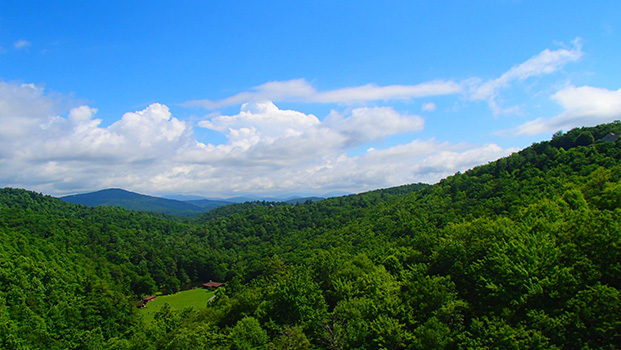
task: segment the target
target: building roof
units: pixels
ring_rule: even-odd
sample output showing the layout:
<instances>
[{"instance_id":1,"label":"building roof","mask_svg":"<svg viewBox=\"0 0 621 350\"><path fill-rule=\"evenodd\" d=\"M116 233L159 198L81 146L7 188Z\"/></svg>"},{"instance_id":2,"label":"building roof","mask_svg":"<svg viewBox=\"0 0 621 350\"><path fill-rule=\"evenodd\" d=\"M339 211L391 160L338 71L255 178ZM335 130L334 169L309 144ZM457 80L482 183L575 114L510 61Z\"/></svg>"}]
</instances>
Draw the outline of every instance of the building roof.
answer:
<instances>
[{"instance_id":1,"label":"building roof","mask_svg":"<svg viewBox=\"0 0 621 350\"><path fill-rule=\"evenodd\" d=\"M597 141L598 142L613 142L613 143L617 141L618 138L619 140L620 135L618 135L612 132L609 133Z\"/></svg>"},{"instance_id":2,"label":"building roof","mask_svg":"<svg viewBox=\"0 0 621 350\"><path fill-rule=\"evenodd\" d=\"M204 284L201 286L208 288L218 288L225 285L224 283L210 281L210 282Z\"/></svg>"}]
</instances>

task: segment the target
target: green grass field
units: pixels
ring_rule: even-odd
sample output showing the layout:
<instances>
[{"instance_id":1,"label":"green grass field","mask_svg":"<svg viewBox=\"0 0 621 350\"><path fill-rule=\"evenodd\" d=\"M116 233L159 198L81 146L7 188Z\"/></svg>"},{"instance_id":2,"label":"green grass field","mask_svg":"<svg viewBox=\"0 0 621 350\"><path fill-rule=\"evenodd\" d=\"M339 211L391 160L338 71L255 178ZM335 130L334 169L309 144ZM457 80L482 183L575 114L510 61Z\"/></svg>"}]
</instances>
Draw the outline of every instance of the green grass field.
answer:
<instances>
[{"instance_id":1,"label":"green grass field","mask_svg":"<svg viewBox=\"0 0 621 350\"><path fill-rule=\"evenodd\" d=\"M201 288L197 288L189 290L183 291L170 295L158 296L154 301L148 302L146 307L139 309L139 313L143 316L143 320L147 323L152 322L156 313L160 310L163 305L167 303L173 310L179 310L190 307L197 309L205 308L208 301L214 294L216 292Z\"/></svg>"}]
</instances>

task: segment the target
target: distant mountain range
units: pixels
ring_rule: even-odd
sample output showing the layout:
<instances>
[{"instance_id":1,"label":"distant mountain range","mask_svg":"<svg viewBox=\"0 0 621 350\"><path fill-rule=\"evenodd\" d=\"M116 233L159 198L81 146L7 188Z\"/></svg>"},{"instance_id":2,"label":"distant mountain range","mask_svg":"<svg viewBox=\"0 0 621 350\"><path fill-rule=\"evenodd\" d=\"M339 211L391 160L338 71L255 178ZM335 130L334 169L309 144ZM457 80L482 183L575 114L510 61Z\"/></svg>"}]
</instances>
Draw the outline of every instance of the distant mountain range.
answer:
<instances>
[{"instance_id":1,"label":"distant mountain range","mask_svg":"<svg viewBox=\"0 0 621 350\"><path fill-rule=\"evenodd\" d=\"M70 203L81 204L88 206L116 206L131 210L156 212L180 216L198 216L207 210L203 207L181 201L139 194L121 189L107 189L99 191L62 197L62 200Z\"/></svg>"},{"instance_id":2,"label":"distant mountain range","mask_svg":"<svg viewBox=\"0 0 621 350\"><path fill-rule=\"evenodd\" d=\"M194 196L186 196L180 195L173 198L186 199L182 200L158 197L140 194L121 189L113 188L87 193L60 197L63 201L75 204L80 204L88 206L115 206L124 208L130 210L155 212L178 216L191 217L198 216L208 211L224 206L239 203L258 201L277 202L281 202L292 204L303 203L309 201L313 202L325 199L322 197L289 197L285 199L279 198L245 197L236 197L228 199L210 199Z\"/></svg>"}]
</instances>

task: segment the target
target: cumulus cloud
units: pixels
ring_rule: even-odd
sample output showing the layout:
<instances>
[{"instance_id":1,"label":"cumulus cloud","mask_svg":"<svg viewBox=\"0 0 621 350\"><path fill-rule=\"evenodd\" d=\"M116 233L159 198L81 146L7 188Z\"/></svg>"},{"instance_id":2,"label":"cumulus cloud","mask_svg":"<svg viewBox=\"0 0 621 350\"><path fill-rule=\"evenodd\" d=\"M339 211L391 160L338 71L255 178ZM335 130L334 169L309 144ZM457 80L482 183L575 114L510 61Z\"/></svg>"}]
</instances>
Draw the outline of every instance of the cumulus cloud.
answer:
<instances>
[{"instance_id":1,"label":"cumulus cloud","mask_svg":"<svg viewBox=\"0 0 621 350\"><path fill-rule=\"evenodd\" d=\"M220 116L199 122L198 126L223 132L234 130L238 131L243 128L253 128L263 134L272 136L286 134L296 134L300 131L320 124L319 119L313 115L307 115L298 111L288 110L281 110L270 101L262 101L258 102L244 103L239 114L232 116Z\"/></svg>"},{"instance_id":2,"label":"cumulus cloud","mask_svg":"<svg viewBox=\"0 0 621 350\"><path fill-rule=\"evenodd\" d=\"M348 145L355 146L370 141L405 132L419 131L423 129L424 125L424 119L418 116L404 115L397 112L392 108L388 107L382 107L366 108L353 109L350 115L346 117L337 112L333 111L324 121L323 126L329 128L338 132L345 137Z\"/></svg>"},{"instance_id":3,"label":"cumulus cloud","mask_svg":"<svg viewBox=\"0 0 621 350\"><path fill-rule=\"evenodd\" d=\"M514 66L498 78L485 81L481 81L478 79L471 79L465 83L470 86L469 90L470 98L474 100L487 100L490 107L494 114L516 113L520 108L516 106L508 107L502 107L497 102L498 95L500 90L508 87L515 81L523 81L531 77L549 74L553 73L561 69L568 63L579 60L583 55L581 40L582 39L578 38L573 41L573 47L570 49L564 49L552 50L546 49L521 64Z\"/></svg>"},{"instance_id":4,"label":"cumulus cloud","mask_svg":"<svg viewBox=\"0 0 621 350\"><path fill-rule=\"evenodd\" d=\"M46 117L45 121L36 125L32 125L27 131L27 136L18 138L7 138L6 141L24 142L28 143L17 150L16 154L20 156L22 160L33 161L71 161L104 162L112 164L123 164L134 161L142 161L155 158L168 153L175 147L184 133L188 133L189 129L186 123L171 117L167 107L160 104L152 104L144 110L132 113L127 113L118 121L106 128L99 127L101 120L93 118L97 110L86 106L77 107L70 110L67 119L56 115Z\"/></svg>"},{"instance_id":5,"label":"cumulus cloud","mask_svg":"<svg viewBox=\"0 0 621 350\"><path fill-rule=\"evenodd\" d=\"M367 85L324 91L318 90L303 79L270 82L221 100L190 101L185 104L212 109L240 104L240 112L232 115L210 115L194 124L174 117L166 105L154 103L142 110L126 113L110 125L103 128L97 109L85 105L63 110L59 101L50 97L39 85L0 82L0 185L22 187L58 195L111 187L120 187L145 193L188 193L208 195L241 193L326 192L332 190L355 192L415 182L435 182L446 176L507 155L516 150L502 148L495 144L469 145L410 138L411 134L423 130L426 122L422 117L385 106L367 107L368 102L401 100L453 94L488 102L495 115L516 109L499 106L502 91L517 82L558 71L584 54L577 40L571 48L543 51L524 62L513 67L498 78L485 81L476 78L457 83L450 80L437 80L414 85ZM550 97L566 110L552 118L540 118L523 124L510 132L522 135L531 135L612 121L621 115L621 90L568 86ZM297 110L280 109L273 101L344 104L348 106L320 117ZM194 137L195 128L204 128L223 135L227 141L218 143ZM390 139L391 146L380 150L376 141L388 139L395 135L410 136L408 140L395 145L396 139ZM437 108L433 102L421 104L421 111L432 112ZM352 150L359 151L361 147L369 147L364 155L351 156Z\"/></svg>"},{"instance_id":6,"label":"cumulus cloud","mask_svg":"<svg viewBox=\"0 0 621 350\"><path fill-rule=\"evenodd\" d=\"M11 84L0 81L0 98L2 102L0 105L0 137L3 139L10 137L25 137L32 127L45 122L55 113L56 102L49 98L43 95L43 89L31 84Z\"/></svg>"},{"instance_id":7,"label":"cumulus cloud","mask_svg":"<svg viewBox=\"0 0 621 350\"><path fill-rule=\"evenodd\" d=\"M19 85L0 82L0 151L0 184L33 188L52 193L74 190L99 188L116 183L126 186L141 183L164 168L180 149L192 143L190 126L172 117L167 107L159 104L154 104L142 111L127 113L118 121L106 128L100 127L101 120L94 118L97 110L86 105L70 109L66 118L58 115L58 102L46 96L41 88L33 85Z\"/></svg>"},{"instance_id":8,"label":"cumulus cloud","mask_svg":"<svg viewBox=\"0 0 621 350\"><path fill-rule=\"evenodd\" d=\"M250 101L256 101L269 100L279 102L328 103L335 103L350 104L381 100L394 100L453 94L459 93L462 89L461 85L452 81L434 81L413 85L400 85L378 86L374 84L324 91L318 91L304 79L269 82L253 88L252 91L243 92L221 100L213 101L205 99L189 101L182 105L189 107L194 106L213 109L240 104Z\"/></svg>"},{"instance_id":9,"label":"cumulus cloud","mask_svg":"<svg viewBox=\"0 0 621 350\"><path fill-rule=\"evenodd\" d=\"M566 110L564 112L551 118L539 118L525 123L517 127L513 132L519 135L531 135L554 132L563 129L565 130L580 126L591 126L603 123L611 122L620 118L621 114L621 89L617 90L611 90L587 86L577 87L569 86L553 94L552 99L554 100Z\"/></svg>"},{"instance_id":10,"label":"cumulus cloud","mask_svg":"<svg viewBox=\"0 0 621 350\"><path fill-rule=\"evenodd\" d=\"M355 108L347 116L333 110L322 123L317 117L292 110L281 110L270 101L243 104L239 114L232 116L220 116L197 123L202 127L223 132L227 135L231 144L241 143L245 145L274 144L286 139L315 139L322 144L333 144L328 139L337 140L340 148L359 145L366 142L401 133L422 130L424 121L421 117L399 113L390 107L360 108Z\"/></svg>"},{"instance_id":11,"label":"cumulus cloud","mask_svg":"<svg viewBox=\"0 0 621 350\"><path fill-rule=\"evenodd\" d=\"M266 166L266 161L276 167L290 166L297 163L305 162L312 157L323 156L348 149L370 141L406 132L420 131L425 123L421 117L398 113L394 109L386 107L364 108L355 108L347 116L333 110L323 122L314 116L291 110L281 110L270 101L244 103L239 114L231 116L219 116L199 122L198 126L222 132L227 136L228 143L223 145L203 145L204 149L212 152L193 152L192 156L197 161L241 162ZM213 155L222 154L222 160Z\"/></svg>"},{"instance_id":12,"label":"cumulus cloud","mask_svg":"<svg viewBox=\"0 0 621 350\"><path fill-rule=\"evenodd\" d=\"M14 47L17 49L25 49L31 46L31 42L28 41L23 39L19 39L18 41L14 43Z\"/></svg>"},{"instance_id":13,"label":"cumulus cloud","mask_svg":"<svg viewBox=\"0 0 621 350\"><path fill-rule=\"evenodd\" d=\"M490 143L474 145L440 142L433 139L413 139L411 135L424 129L425 121L422 117L385 106L370 107L380 101L385 102L454 94L472 101L486 101L494 114L516 112L519 108L501 106L502 95L516 83L558 71L584 56L579 39L571 47L554 50L546 49L522 63L512 67L498 78L486 80L474 78L457 83L451 80L436 80L413 85L365 85L329 90L319 90L303 79L269 82L221 100L199 100L186 102L183 106L198 106L209 109L240 105L239 113L228 115L211 114L194 124L175 118L167 106L155 103L141 110L124 114L106 128L97 117L98 109L85 105L67 109L37 85L0 82L0 185L22 187L58 195L112 187L119 187L150 194L185 193L209 195L242 193L325 192L332 190L355 192L415 182L435 182L446 176L507 155L517 150ZM557 116L529 121L508 132L521 135L531 135L612 121L621 116L621 90L611 90L587 86L567 86L550 97L565 109ZM277 108L277 102L290 102L347 105L320 117L302 111ZM194 133L199 127L225 136L224 143L197 138ZM433 112L438 108L433 102L419 104L422 112ZM31 44L24 40L15 44L15 48L26 48ZM354 156L362 147L369 148L365 154ZM381 143L392 145L380 150Z\"/></svg>"},{"instance_id":14,"label":"cumulus cloud","mask_svg":"<svg viewBox=\"0 0 621 350\"><path fill-rule=\"evenodd\" d=\"M251 102L243 105L237 115L211 117L199 122L197 126L223 133L228 141L218 144L198 141L193 135L192 125L173 116L167 106L155 103L142 110L126 113L117 121L104 128L97 116L98 110L86 105L59 112L58 102L48 97L41 87L0 82L0 182L3 186L22 187L58 195L111 187L120 187L145 193L159 194L179 192L209 195L260 192L272 194L297 191L322 193L332 189L355 192L419 181L435 181L454 172L505 155L508 151L492 145L472 149L462 145L418 140L386 149L372 150L361 156L349 156L348 151L367 142L406 132L420 131L425 123L419 116L400 113L389 107L355 108L345 112L334 111L322 121L313 115L291 110L282 110L270 101Z\"/></svg>"}]
</instances>

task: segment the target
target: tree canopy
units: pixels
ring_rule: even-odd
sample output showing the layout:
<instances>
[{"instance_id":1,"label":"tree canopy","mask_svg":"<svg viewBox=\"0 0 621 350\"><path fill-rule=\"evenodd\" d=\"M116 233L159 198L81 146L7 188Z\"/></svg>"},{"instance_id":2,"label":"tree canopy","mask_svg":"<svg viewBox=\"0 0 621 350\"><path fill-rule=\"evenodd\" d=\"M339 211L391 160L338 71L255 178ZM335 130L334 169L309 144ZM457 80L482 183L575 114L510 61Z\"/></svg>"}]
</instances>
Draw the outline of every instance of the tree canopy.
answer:
<instances>
[{"instance_id":1,"label":"tree canopy","mask_svg":"<svg viewBox=\"0 0 621 350\"><path fill-rule=\"evenodd\" d=\"M525 349L615 349L621 342L621 141L597 142L610 133L621 134L620 122L573 130L499 160L447 178L434 185L417 184L292 205L260 203L222 207L192 221L110 207L84 207L25 190L6 188L0 191L0 349L186 349L190 348L241 349ZM176 292L188 283L209 280L228 282L203 309L161 310L150 325L142 322L134 303L146 294Z\"/></svg>"}]
</instances>

